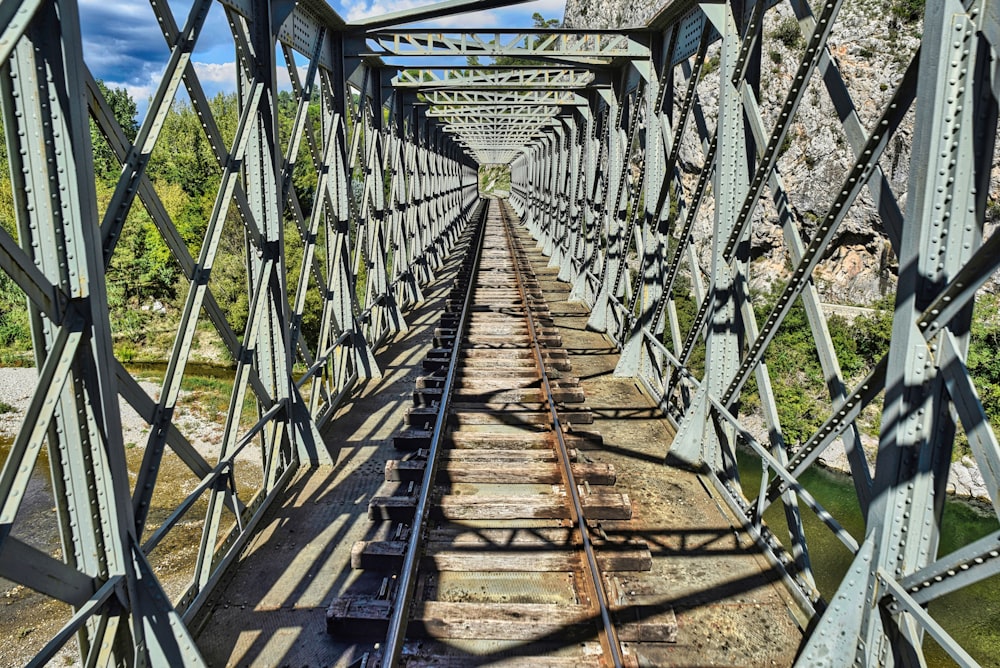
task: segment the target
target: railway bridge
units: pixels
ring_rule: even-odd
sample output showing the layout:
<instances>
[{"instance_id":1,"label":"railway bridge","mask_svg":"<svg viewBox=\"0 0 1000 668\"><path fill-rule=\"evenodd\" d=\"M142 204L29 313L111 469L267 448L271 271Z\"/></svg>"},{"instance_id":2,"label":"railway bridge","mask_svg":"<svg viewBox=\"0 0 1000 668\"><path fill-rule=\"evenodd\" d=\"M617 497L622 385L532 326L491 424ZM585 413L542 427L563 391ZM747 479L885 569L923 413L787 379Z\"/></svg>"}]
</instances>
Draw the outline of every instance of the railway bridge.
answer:
<instances>
[{"instance_id":1,"label":"railway bridge","mask_svg":"<svg viewBox=\"0 0 1000 668\"><path fill-rule=\"evenodd\" d=\"M49 630L21 633L33 666L74 658L82 665L456 665L683 664L912 665L993 663L968 642L968 630L939 620L937 602L990 581L1000 566L1000 530L942 546L948 474L958 440L982 475L990 519L1000 511L1000 448L967 360L972 326L997 314L978 310L975 300L1000 264L1000 235L989 236L997 119L1000 6L993 0L940 0L926 3L918 48L908 54L881 107L855 96L831 44L845 0L670 0L645 24L621 29L412 27L514 2L453 0L347 22L321 0L150 2L167 56L134 139L122 128L87 62L76 0L3 0L0 4L0 93L14 220L0 232L0 265L28 304L38 381L0 473L0 578L46 612ZM888 349L860 378L843 373L823 309L817 273L849 214L864 206L885 234L899 272ZM118 354L106 280L130 214L143 210L184 276L171 352L152 390ZM150 173L169 109L180 98L196 112L217 174L214 205L200 239L185 239ZM830 177L822 210L803 215L783 175L799 111L825 104L851 159ZM792 313L804 313L806 337L822 371L824 411L807 436L791 442L769 369ZM209 330L234 362L226 371L228 406L208 443L182 417L197 337ZM225 120L212 109L193 59L210 11L225 13L234 49L238 106ZM227 225L242 238L247 312L242 332L227 317L213 272ZM834 450L843 451L854 527L826 508L810 477ZM794 18L792 77L778 89L771 26L777 11ZM763 225L781 231L787 267L777 273L755 264L752 238ZM28 508L39 471L59 540L52 550L36 537ZM121 167L112 193L95 190L95 155L100 148ZM909 145L905 200L890 179L887 151ZM849 567L823 592L826 551L847 551ZM126 408L147 424L142 443L127 443L122 430ZM290 127L278 123L280 95L295 102ZM758 298L762 270L774 295ZM293 178L307 164L312 180Z\"/></svg>"}]
</instances>

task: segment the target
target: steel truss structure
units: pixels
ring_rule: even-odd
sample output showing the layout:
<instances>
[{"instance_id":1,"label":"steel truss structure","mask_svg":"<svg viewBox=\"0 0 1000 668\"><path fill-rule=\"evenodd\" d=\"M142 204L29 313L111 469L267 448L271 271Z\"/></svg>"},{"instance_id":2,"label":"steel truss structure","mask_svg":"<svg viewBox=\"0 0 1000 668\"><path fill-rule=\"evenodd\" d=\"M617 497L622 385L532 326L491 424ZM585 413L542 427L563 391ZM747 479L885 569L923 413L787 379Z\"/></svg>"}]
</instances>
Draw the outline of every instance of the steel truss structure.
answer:
<instances>
[{"instance_id":1,"label":"steel truss structure","mask_svg":"<svg viewBox=\"0 0 1000 668\"><path fill-rule=\"evenodd\" d=\"M170 57L135 141L129 143L85 63L75 1L3 3L2 104L17 219L17 237L0 232L0 263L28 297L40 381L24 423L0 474L0 575L72 606L73 616L34 659L41 666L75 635L85 664L199 665L202 658L185 627L300 465L330 462L318 430L358 381L380 375L372 352L406 326L404 311L422 300L421 286L434 276L476 200L476 166L422 109L382 94L378 71L344 55L345 25L322 3L302 3L285 16L265 0L230 1L224 4L237 56L239 121L232 144L225 144L191 59L212 1L196 0L181 26L166 3L151 3ZM189 282L172 354L158 392L151 397L113 355L105 276L130 209L144 207ZM190 252L146 171L168 110L182 87L198 115L221 175L213 210L199 251ZM231 399L218 451L209 459L193 446L175 415L196 329L212 327L236 363ZM55 558L18 538L16 520L29 479L47 442L64 558ZM223 226L242 225L246 246L249 315L244 332L233 332L213 293L212 274ZM150 555L199 512L200 544L186 588L172 600L165 595ZM149 519L162 461L169 451L189 468L197 484L165 518ZM121 163L119 182L107 206L98 209L91 149L90 118ZM131 485L122 436L119 396L150 425L141 464ZM297 108L287 145L278 140L276 72L280 58L289 72ZM311 161L318 176L308 209L293 184L292 172L299 159ZM301 320L310 292L323 301L318 339L305 337ZM290 291L287 234L298 235L300 274ZM256 467L237 459L250 449L258 451Z\"/></svg>"},{"instance_id":2,"label":"steel truss structure","mask_svg":"<svg viewBox=\"0 0 1000 668\"><path fill-rule=\"evenodd\" d=\"M778 109L763 108L761 89L766 20L774 2L671 4L651 23L650 59L633 61L587 105L560 115L560 124L513 161L513 201L577 297L593 307L589 325L612 336L623 352L616 374L639 377L679 426L669 454L706 472L736 514L740 515L815 621L798 660L801 665L923 665L923 637L930 636L961 666L977 663L926 609L933 600L997 574L1000 534L994 533L947 554L939 554L938 543L957 416L989 490L994 512L999 511L1000 450L965 362L975 294L1000 264L997 235L984 240L985 210L996 135L998 87L992 68L999 50L995 2L928 2L921 44L882 113L866 127L850 94L828 42L843 2L810 3L796 0L783 6L795 16L805 48ZM846 386L813 277L845 218L864 192L871 199L900 266L891 345L881 363L853 389ZM831 183L828 207L809 230L784 184L779 162L795 118L808 90L825 93L854 157L839 183ZM786 443L766 361L776 334L795 304L804 307L829 394L829 417L801 444ZM802 483L802 476L836 440L847 453L865 534L850 534ZM750 289L754 268L748 257L752 230L777 219L792 268L769 312L755 315ZM802 514L813 513L853 555L855 561L830 602L816 592ZM879 162L907 112L915 117L905 216ZM879 447L872 470L861 447L860 411L883 400ZM764 472L759 490L741 488L736 459L737 441L753 452ZM750 399L759 405L770 441L755 439L740 410ZM701 150L695 173L680 164L684 145ZM681 322L677 304L690 297L698 305L692 322ZM783 518L765 525L761 516L772 503L784 506ZM711 230L699 238L698 211L712 218ZM702 370L691 364L698 351L704 360Z\"/></svg>"},{"instance_id":3,"label":"steel truss structure","mask_svg":"<svg viewBox=\"0 0 1000 668\"><path fill-rule=\"evenodd\" d=\"M829 45L843 1L671 2L645 28L626 31L518 30L428 32L402 24L511 2L453 1L347 24L318 0L288 5L257 0L224 0L237 58L239 116L234 139L226 144L191 59L212 0L195 0L181 25L166 3L151 2L170 57L135 140L129 142L86 64L73 0L2 1L0 98L17 220L16 236L0 231L0 265L24 292L29 308L40 384L0 475L0 575L73 607L66 624L34 659L41 666L75 636L86 664L201 665L187 626L300 465L329 463L319 430L358 381L379 376L373 352L398 332L466 221L476 198L476 165L510 164L513 203L576 298L591 306L590 327L607 333L622 349L617 374L639 378L679 428L668 454L703 471L751 532L813 622L800 657L801 665L920 664L927 635L962 665L976 662L928 611L928 603L998 573L1000 532L941 555L938 546L945 488L956 430L960 424L1000 515L1000 448L965 362L976 294L1000 264L1000 236L984 237L997 119L1000 10L994 0L928 2L920 46L878 117L865 123ZM816 273L847 214L869 197L900 265L891 346L882 361L854 388L843 377L816 286ZM114 355L105 276L131 210L146 211L189 282L175 342L158 394L149 395ZM147 172L166 114L182 88L199 117L220 174L214 208L196 253L184 241ZM782 153L808 90L826 96L853 158L817 220L807 227L781 174ZM829 393L827 420L801 444L787 443L766 362L775 337L796 304L804 309ZM175 416L198 327L213 329L236 362L230 404L217 455L206 459ZM837 440L846 451L865 530L854 536L823 508L801 478ZM17 536L18 511L45 444L63 547L58 559ZM244 332L233 332L213 292L212 270L226 224L243 228L249 314ZM761 95L765 24L776 10L794 13L803 41L792 82L770 109ZM791 267L769 312L757 316L751 294L750 236L765 220L780 226ZM182 593L168 598L152 555L190 513L200 513L198 554ZM851 571L828 602L816 590L805 513L813 513L854 556ZM199 483L164 519L149 519L164 456L177 456ZM907 113L915 120L905 211L880 163ZM121 176L107 206L97 206L90 122L121 163ZM150 426L140 466L129 474L118 398L125 400ZM288 70L297 111L286 142L277 125L278 65ZM861 446L859 415L882 401L881 434L873 468ZM759 490L743 489L735 462L739 441L765 470ZM300 159L316 168L315 197L298 192L291 175ZM752 394L769 434L767 443L754 438L742 411ZM318 337L306 336L302 318L311 293L323 302ZM514 65L422 64L454 56L527 59ZM236 459L251 448L260 452L257 467ZM289 289L290 246L301 269ZM761 520L771 504L784 509L778 520ZM678 306L691 299L694 317L682 319Z\"/></svg>"}]
</instances>

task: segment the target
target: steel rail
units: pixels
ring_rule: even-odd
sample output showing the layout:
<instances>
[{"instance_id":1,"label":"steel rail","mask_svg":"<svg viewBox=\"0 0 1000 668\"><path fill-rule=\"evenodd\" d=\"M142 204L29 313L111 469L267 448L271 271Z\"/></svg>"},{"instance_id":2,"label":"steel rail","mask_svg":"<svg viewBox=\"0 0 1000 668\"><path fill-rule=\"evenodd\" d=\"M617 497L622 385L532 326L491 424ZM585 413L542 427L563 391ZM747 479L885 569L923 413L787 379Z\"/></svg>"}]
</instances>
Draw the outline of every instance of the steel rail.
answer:
<instances>
[{"instance_id":1,"label":"steel rail","mask_svg":"<svg viewBox=\"0 0 1000 668\"><path fill-rule=\"evenodd\" d=\"M501 203L500 209L509 247L514 258L513 266L519 294L525 306L526 320L532 348L552 421L553 430L559 452L559 462L567 494L572 503L572 519L580 532L590 577L583 580L592 587L591 593L597 602L603 627L601 642L616 668L624 665L616 630L610 616L608 599L600 577L600 573L572 469L565 441L545 364L524 284L524 280L517 256L517 249L520 245L512 235L508 208Z\"/></svg>"},{"instance_id":2,"label":"steel rail","mask_svg":"<svg viewBox=\"0 0 1000 668\"><path fill-rule=\"evenodd\" d=\"M405 639L405 628L413 595L420 552L423 547L423 530L430 507L431 491L436 478L439 450L447 424L448 410L459 360L459 352L472 304L473 288L480 264L488 207L485 201L481 201L478 209L475 213L478 229L474 247L468 252L474 252L474 260L470 273L469 282L452 346L450 359L431 438L420 493L415 510L404 560L397 582L397 597L390 620L382 656L382 666L389 668L396 665L400 657Z\"/></svg>"}]
</instances>

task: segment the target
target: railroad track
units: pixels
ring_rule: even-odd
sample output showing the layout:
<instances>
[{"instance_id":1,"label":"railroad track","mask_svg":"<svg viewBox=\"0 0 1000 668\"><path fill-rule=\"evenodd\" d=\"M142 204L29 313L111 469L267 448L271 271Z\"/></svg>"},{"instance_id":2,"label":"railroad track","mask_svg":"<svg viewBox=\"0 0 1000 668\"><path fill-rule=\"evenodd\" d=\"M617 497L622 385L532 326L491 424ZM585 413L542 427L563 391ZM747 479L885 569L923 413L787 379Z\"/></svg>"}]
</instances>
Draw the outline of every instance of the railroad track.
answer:
<instances>
[{"instance_id":1,"label":"railroad track","mask_svg":"<svg viewBox=\"0 0 1000 668\"><path fill-rule=\"evenodd\" d=\"M384 493L370 500L369 517L380 524L381 540L358 542L352 552L352 566L365 572L357 581L380 582L376 591L352 592L334 601L327 613L328 632L343 638L365 637L377 643L364 665L448 666L491 665L572 666L637 664L628 650L629 641L671 641L677 630L672 620L620 620L609 579L623 572L650 569L650 552L642 541L608 540L600 526L601 520L626 520L632 515L629 497L616 491L613 466L588 462L583 451L601 440L586 429L593 421L533 271L507 203L496 200L484 203L466 232L470 249L435 336L435 347L422 363L427 375L418 379L407 428L395 437L394 446L407 454L387 463Z\"/></svg>"}]
</instances>

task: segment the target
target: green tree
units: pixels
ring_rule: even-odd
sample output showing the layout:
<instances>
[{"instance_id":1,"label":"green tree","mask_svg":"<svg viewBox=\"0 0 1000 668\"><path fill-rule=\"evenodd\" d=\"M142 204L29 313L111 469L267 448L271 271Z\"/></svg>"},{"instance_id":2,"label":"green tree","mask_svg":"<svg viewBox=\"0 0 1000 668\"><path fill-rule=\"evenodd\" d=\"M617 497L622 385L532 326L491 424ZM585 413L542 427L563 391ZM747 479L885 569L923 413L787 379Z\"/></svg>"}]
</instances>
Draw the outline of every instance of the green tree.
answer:
<instances>
[{"instance_id":1,"label":"green tree","mask_svg":"<svg viewBox=\"0 0 1000 668\"><path fill-rule=\"evenodd\" d=\"M873 305L874 312L870 315L857 317L853 322L855 346L856 351L862 360L866 372L872 369L888 350L891 337L895 298L895 293L885 296Z\"/></svg>"},{"instance_id":2,"label":"green tree","mask_svg":"<svg viewBox=\"0 0 1000 668\"><path fill-rule=\"evenodd\" d=\"M971 331L967 363L986 413L995 430L1000 429L1000 357L997 353L1000 348L1000 297L994 294L983 294L977 299Z\"/></svg>"},{"instance_id":3,"label":"green tree","mask_svg":"<svg viewBox=\"0 0 1000 668\"><path fill-rule=\"evenodd\" d=\"M135 102L125 88L110 88L101 80L97 80L98 87L108 104L118 124L121 128L129 142L133 142L138 131L137 110ZM93 148L95 177L100 181L114 185L121 171L121 165L97 124L91 119L90 124L91 140Z\"/></svg>"},{"instance_id":4,"label":"green tree","mask_svg":"<svg viewBox=\"0 0 1000 668\"><path fill-rule=\"evenodd\" d=\"M494 58L492 64L503 67L520 67L546 65L545 61L536 59L508 56L499 56ZM532 14L533 27L537 29L554 29L560 27L560 21L556 19L547 19L541 14L536 12ZM545 34L537 34L530 40L533 47L541 45L550 36ZM466 57L469 67L481 67L482 63L476 55Z\"/></svg>"}]
</instances>

